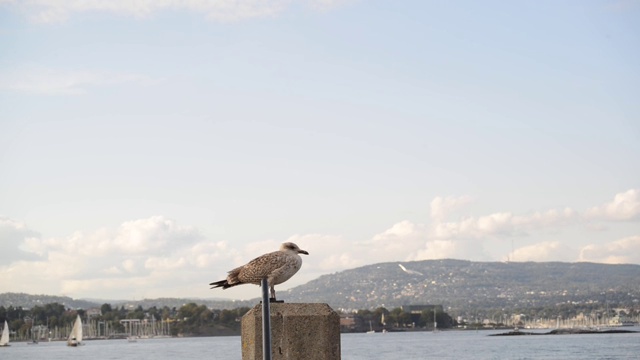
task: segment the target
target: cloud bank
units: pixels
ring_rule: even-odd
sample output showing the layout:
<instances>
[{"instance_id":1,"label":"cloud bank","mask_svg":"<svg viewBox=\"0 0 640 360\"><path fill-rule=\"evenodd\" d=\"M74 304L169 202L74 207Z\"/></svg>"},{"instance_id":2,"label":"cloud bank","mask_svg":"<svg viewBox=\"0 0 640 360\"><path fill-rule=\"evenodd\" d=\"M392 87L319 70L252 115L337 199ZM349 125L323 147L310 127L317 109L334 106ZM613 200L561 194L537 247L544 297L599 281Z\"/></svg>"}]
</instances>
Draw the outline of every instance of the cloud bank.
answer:
<instances>
[{"instance_id":1,"label":"cloud bank","mask_svg":"<svg viewBox=\"0 0 640 360\"><path fill-rule=\"evenodd\" d=\"M608 263L640 263L640 233L594 241L591 236L581 241L568 241L564 235L568 229L576 228L602 236L602 231L594 231L587 225L596 222L611 223L638 221L638 189L632 189L615 195L611 201L579 211L570 208L552 209L526 214L515 214L506 211L478 216L462 216L457 220L450 220L454 210L462 211L471 199L467 197L435 197L431 203L431 222L420 224L405 220L395 223L366 240L356 241L339 235L321 234L295 234L286 239L266 239L239 246L224 241L207 239L198 229L161 216L128 221L113 229L99 229L90 233L76 232L64 237L45 238L22 222L0 216L0 241L3 251L0 255L0 292L9 291L62 294L78 297L133 298L172 296L252 298L256 296L256 289L238 287L223 293L212 293L206 284L224 277L227 271L250 260L257 255L276 250L283 241L293 241L311 254L304 258L303 270L282 289L306 282L324 274L374 263L444 258L453 258L486 261L584 261ZM514 237L520 240L517 249L511 246Z\"/></svg>"},{"instance_id":2,"label":"cloud bank","mask_svg":"<svg viewBox=\"0 0 640 360\"><path fill-rule=\"evenodd\" d=\"M640 236L631 236L608 243L600 244L591 244L583 247L580 251L579 261L584 261L613 264L626 263L638 263L640 259Z\"/></svg>"},{"instance_id":3,"label":"cloud bank","mask_svg":"<svg viewBox=\"0 0 640 360\"><path fill-rule=\"evenodd\" d=\"M631 189L623 193L616 194L613 200L600 206L593 207L586 211L586 215L589 219L600 220L625 221L640 220L640 189Z\"/></svg>"}]
</instances>

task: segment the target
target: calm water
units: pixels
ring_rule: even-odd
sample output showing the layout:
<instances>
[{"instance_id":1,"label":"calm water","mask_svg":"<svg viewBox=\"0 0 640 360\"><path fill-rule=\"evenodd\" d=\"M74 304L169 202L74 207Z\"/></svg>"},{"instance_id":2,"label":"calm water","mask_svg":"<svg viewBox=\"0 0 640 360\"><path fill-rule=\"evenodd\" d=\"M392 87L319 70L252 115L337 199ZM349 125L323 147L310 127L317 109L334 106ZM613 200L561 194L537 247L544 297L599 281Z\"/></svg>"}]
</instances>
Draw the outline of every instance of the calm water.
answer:
<instances>
[{"instance_id":1,"label":"calm water","mask_svg":"<svg viewBox=\"0 0 640 360\"><path fill-rule=\"evenodd\" d=\"M571 335L543 336L493 337L486 336L496 331L445 331L437 333L420 332L409 333L343 334L341 339L342 345L342 360L371 359L553 359L640 359L640 333L633 334ZM241 359L240 337L209 337L202 338L147 339L132 343L123 340L109 340L87 341L85 346L74 348L67 347L65 342L42 342L37 345L28 345L24 343L12 343L12 347L0 348L0 360L31 360L38 359L57 360L83 359L102 360L147 359L151 360L202 359L237 360Z\"/></svg>"}]
</instances>

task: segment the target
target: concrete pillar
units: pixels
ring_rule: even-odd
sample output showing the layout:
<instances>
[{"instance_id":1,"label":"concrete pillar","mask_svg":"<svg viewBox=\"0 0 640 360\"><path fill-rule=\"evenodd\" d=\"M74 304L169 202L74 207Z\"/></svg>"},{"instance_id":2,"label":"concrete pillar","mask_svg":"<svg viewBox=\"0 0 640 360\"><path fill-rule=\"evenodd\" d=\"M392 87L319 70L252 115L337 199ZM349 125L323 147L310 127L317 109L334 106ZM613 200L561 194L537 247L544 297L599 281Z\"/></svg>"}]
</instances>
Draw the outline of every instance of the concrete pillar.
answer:
<instances>
[{"instance_id":1,"label":"concrete pillar","mask_svg":"<svg viewBox=\"0 0 640 360\"><path fill-rule=\"evenodd\" d=\"M341 360L339 315L326 304L316 303L271 303L272 360ZM242 360L262 360L262 323L261 304L258 304L242 317L241 330Z\"/></svg>"}]
</instances>

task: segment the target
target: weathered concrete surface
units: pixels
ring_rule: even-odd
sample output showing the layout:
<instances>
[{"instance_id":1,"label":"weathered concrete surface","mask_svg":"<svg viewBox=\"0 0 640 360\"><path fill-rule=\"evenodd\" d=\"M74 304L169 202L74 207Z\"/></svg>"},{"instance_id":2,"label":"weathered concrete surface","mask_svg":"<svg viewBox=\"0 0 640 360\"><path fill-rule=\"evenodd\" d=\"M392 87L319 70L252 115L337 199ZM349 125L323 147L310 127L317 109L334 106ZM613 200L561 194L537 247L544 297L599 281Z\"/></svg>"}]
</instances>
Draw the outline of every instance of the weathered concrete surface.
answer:
<instances>
[{"instance_id":1,"label":"weathered concrete surface","mask_svg":"<svg viewBox=\"0 0 640 360\"><path fill-rule=\"evenodd\" d=\"M337 360L341 359L339 315L326 304L316 303L270 303L271 317L272 349L272 360ZM262 360L262 322L261 305L260 303L243 316L241 326L242 360Z\"/></svg>"}]
</instances>

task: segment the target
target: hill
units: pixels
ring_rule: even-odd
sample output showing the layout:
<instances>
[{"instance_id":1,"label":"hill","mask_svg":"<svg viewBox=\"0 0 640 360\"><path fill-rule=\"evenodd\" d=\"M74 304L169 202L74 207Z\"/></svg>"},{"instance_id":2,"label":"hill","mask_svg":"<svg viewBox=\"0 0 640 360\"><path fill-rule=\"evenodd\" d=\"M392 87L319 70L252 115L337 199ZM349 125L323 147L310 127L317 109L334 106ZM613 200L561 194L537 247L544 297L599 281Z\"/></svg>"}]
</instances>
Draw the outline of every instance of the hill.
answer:
<instances>
[{"instance_id":1,"label":"hill","mask_svg":"<svg viewBox=\"0 0 640 360\"><path fill-rule=\"evenodd\" d=\"M388 309L404 305L421 304L444 304L445 308L458 313L466 313L481 309L518 309L536 307L556 307L561 304L583 305L592 304L633 307L640 304L640 265L615 265L588 263L534 262L517 263L489 262L476 262L448 259L444 260L430 260L401 263L408 271L403 270L397 262L376 264L322 276L317 279L283 293L282 297L290 302L325 302L337 309L370 309L383 306Z\"/></svg>"},{"instance_id":2,"label":"hill","mask_svg":"<svg viewBox=\"0 0 640 360\"><path fill-rule=\"evenodd\" d=\"M40 295L34 295L23 293L2 293L0 296L0 306L4 306L6 308L10 306L17 307L21 307L25 309L29 309L35 306L42 306L48 304L57 303L63 305L67 308L76 309L86 309L98 306L100 305L92 301L76 299L64 296Z\"/></svg>"},{"instance_id":3,"label":"hill","mask_svg":"<svg viewBox=\"0 0 640 360\"><path fill-rule=\"evenodd\" d=\"M286 291L279 291L279 298L289 302L324 302L336 309L355 310L382 307L389 309L407 305L442 304L449 313L459 315L494 309L507 310L534 308L545 308L556 309L561 306L579 308L603 308L606 304L611 307L640 308L640 265L615 265L588 263L534 262L519 263L487 262L476 262L446 259L409 262L379 263L322 276L305 284ZM67 297L5 293L0 295L0 306L21 306L25 308L56 302L71 308L85 308L98 307L105 303L130 309L139 306L145 308L166 306L179 308L183 305L192 302L216 309L232 309L240 307L251 307L260 302L258 298L246 301L168 298L121 301L105 300L75 300Z\"/></svg>"},{"instance_id":4,"label":"hill","mask_svg":"<svg viewBox=\"0 0 640 360\"><path fill-rule=\"evenodd\" d=\"M89 299L73 299L69 297L62 296L40 295L34 295L23 293L0 293L0 306L9 307L21 307L25 309L30 309L37 305L41 306L46 304L57 303L61 304L70 309L88 309L98 307L106 303L116 307L122 306L127 309L133 309L139 306L145 309L150 308L154 306L160 308L166 306L170 308L179 308L184 305L190 303L195 303L216 309L233 309L241 307L251 307L255 305L257 301L241 300L213 299L175 298L165 298L134 300L111 300Z\"/></svg>"}]
</instances>

